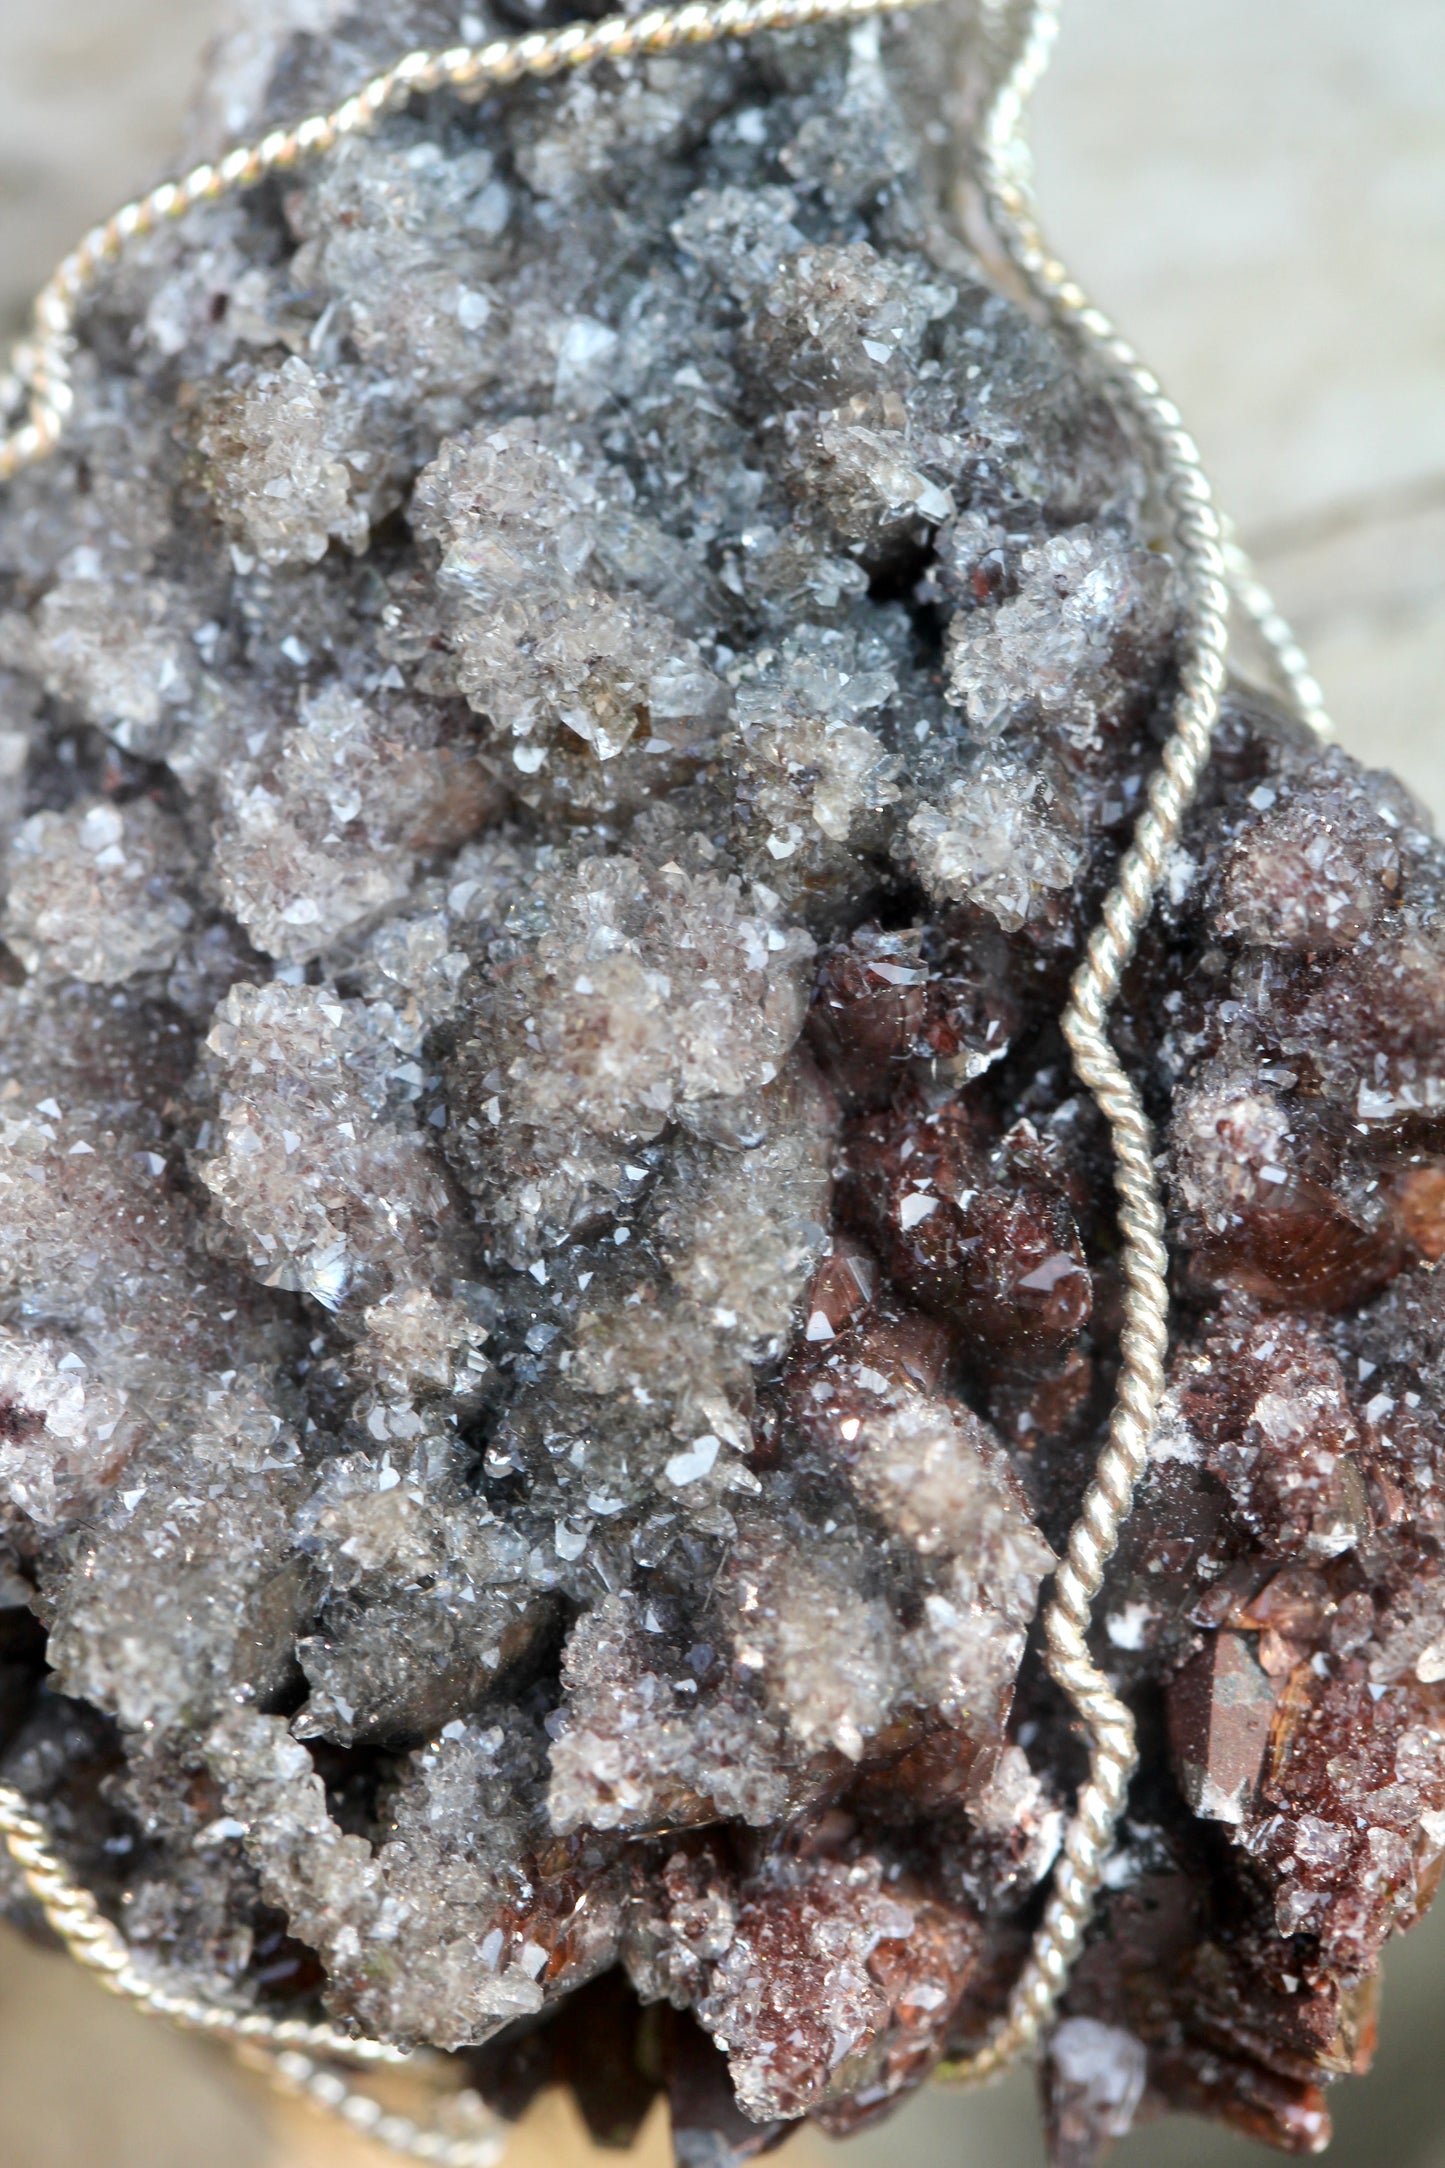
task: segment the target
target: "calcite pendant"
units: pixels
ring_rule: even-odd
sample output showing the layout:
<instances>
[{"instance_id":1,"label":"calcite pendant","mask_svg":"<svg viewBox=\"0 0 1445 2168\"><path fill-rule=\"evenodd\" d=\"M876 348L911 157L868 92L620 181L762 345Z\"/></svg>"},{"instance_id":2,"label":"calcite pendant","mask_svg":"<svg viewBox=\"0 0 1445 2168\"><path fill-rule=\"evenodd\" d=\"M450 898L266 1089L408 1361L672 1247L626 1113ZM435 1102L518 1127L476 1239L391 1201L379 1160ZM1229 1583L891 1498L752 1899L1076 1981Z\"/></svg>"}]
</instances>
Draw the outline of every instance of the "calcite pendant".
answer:
<instances>
[{"instance_id":1,"label":"calcite pendant","mask_svg":"<svg viewBox=\"0 0 1445 2168\"><path fill-rule=\"evenodd\" d=\"M0 498L0 1278L0 1492L5 1509L0 1762L147 1963L242 2008L332 2016L389 2041L434 2044L508 2114L559 2080L614 2145L668 2092L681 2161L746 2162L805 2120L846 2136L990 2032L1037 1917L1082 1758L1030 1629L1108 1423L1122 1306L1109 1139L1072 1077L1057 1018L1167 728L1181 605L1145 449L1072 352L985 278L948 211L969 24L944 11L599 69L465 109L439 100L138 254L93 309L67 444ZM1412 799L1240 689L1113 1024L1165 1155L1177 1300L1165 1422L1099 1608L1098 1652L1137 1714L1142 1756L1118 1852L1043 2071L1055 2161L1085 2168L1142 2112L1201 2108L1293 2152L1325 2139L1324 2083L1367 2062L1379 1948L1427 1903L1444 1857L1445 855ZM451 34L431 0L339 0L318 35L239 21L207 90L231 133L328 103L380 60Z\"/></svg>"}]
</instances>

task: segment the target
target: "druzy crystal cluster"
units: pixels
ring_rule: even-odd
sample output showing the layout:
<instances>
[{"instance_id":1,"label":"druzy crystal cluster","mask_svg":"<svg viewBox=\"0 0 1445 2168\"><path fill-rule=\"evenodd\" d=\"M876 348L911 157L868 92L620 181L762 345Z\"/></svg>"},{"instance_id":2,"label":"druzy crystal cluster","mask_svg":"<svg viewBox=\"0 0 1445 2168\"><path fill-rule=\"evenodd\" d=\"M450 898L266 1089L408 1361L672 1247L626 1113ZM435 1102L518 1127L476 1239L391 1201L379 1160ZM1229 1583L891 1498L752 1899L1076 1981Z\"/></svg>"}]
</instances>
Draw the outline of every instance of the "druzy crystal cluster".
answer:
<instances>
[{"instance_id":1,"label":"druzy crystal cluster","mask_svg":"<svg viewBox=\"0 0 1445 2168\"><path fill-rule=\"evenodd\" d=\"M967 24L940 12L596 71L464 108L441 100L142 251L93 308L68 445L0 499L0 1495L0 1778L23 1787L146 1963L235 2002L440 2046L507 2111L567 2080L600 2139L623 2144L662 2090L689 2168L744 2162L803 2119L846 2135L989 2031L1035 1922L1083 1757L1030 1630L1107 1422L1121 1309L1108 1142L1057 1036L1065 989L1167 727L1178 601L1147 460L1071 354L983 276L949 204L950 130L967 125ZM1138 1713L1142 1764L1098 1916L1043 2069L1055 2162L1085 2168L1138 2113L1187 2105L1304 2153L1328 2135L1323 2083L1367 2063L1379 1947L1426 1904L1445 1855L1445 1282L1445 855L1407 794L1238 694L1114 1024L1159 1129L1178 1296L1167 1416L1100 1611L1097 1647ZM240 14L206 85L206 146L326 104L395 52L488 28L423 0Z\"/></svg>"}]
</instances>

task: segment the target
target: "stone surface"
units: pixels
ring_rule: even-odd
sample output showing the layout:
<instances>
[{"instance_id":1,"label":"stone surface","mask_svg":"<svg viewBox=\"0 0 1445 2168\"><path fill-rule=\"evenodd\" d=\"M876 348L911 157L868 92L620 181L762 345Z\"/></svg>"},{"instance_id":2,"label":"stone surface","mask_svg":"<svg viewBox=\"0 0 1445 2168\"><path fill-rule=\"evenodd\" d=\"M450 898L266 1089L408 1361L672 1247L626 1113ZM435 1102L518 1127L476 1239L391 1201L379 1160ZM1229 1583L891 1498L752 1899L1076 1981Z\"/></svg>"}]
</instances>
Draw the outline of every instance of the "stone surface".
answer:
<instances>
[{"instance_id":1,"label":"stone surface","mask_svg":"<svg viewBox=\"0 0 1445 2168\"><path fill-rule=\"evenodd\" d=\"M680 1993L728 2041L745 2099L765 2117L801 2104L831 2128L936 2052L980 1919L1003 1929L1047 1864L1047 1841L1010 1850L1009 1835L1058 1827L1017 1746L994 1752L1045 1550L1107 1385L1110 1312L1098 1150L1033 1045L1126 808L1138 744L1167 644L1167 588L1086 577L1082 632L1070 567L1110 567L1147 537L1127 451L1095 417L1057 418L994 318L985 365L1000 399L1027 393L998 503L920 362L919 333L955 320L931 263L911 313L898 232L873 227L878 271L813 169L805 120L780 165L847 235L793 282L752 245L737 277L746 428L750 366L801 403L778 471L837 530L842 554L786 533L759 551L766 575L725 592L764 628L731 683L697 628L718 623L717 593L687 593L688 550L661 564L648 521L611 472L627 444L561 451L513 426L480 470L469 445L422 477L412 532L430 539L418 570L380 539L368 558L397 598L375 615L347 582L344 554L366 540L327 461L344 417L345 350L265 425L296 427L295 491L247 514L259 379L247 362L192 362L218 548L231 552L244 636L197 678L181 639L192 579L204 591L202 552L159 598L154 562L49 585L45 541L27 546L16 618L17 719L34 713L27 685L88 705L121 756L164 766L96 774L92 796L124 813L144 805L191 819L216 890L190 871L178 842L167 868L202 932L153 963L149 921L55 897L56 946L131 990L114 1011L140 1072L171 1064L195 1115L165 1113L178 1175L189 1165L212 1197L202 1247L251 1294L227 1323L284 1404L246 1414L195 1532L257 1594L241 1635L189 1619L181 1640L144 1571L170 1555L168 1530L142 1518L133 1535L101 1526L94 1500L137 1451L104 1395L193 1430L196 1417L127 1312L99 1286L79 1329L98 1338L65 1493L15 1492L45 1542L61 1539L53 1629L91 1697L130 1723L241 1671L281 1705L205 1735L211 1780L258 1800L269 1839L215 1839L181 1922L177 1855L230 1817L176 1819L176 1776L140 1768L138 1810L156 1855L128 1905L180 1959L246 1980L243 1940L260 1900L282 1903L367 2021L407 2025L405 1995L346 1979L348 1925L365 1948L370 1886L434 1949L433 1889L464 1908L498 1905L473 1842L449 1862L440 1802L407 1819L499 1677L523 1728L544 1716L546 1806L523 1755L507 1763L507 1797L559 1833L620 1835L645 1880L621 1935L644 1992ZM1396 801L1316 771L1260 718L1240 716L1230 780L1283 802L1203 825L1197 884L1184 866L1155 993L1219 940L1245 959L1158 1043L1140 1004L1136 1055L1182 1095L1178 1207L1196 1265L1200 1345L1231 1388L1201 1413L1182 1350L1175 1454L1201 1465L1160 1509L1188 1515L1227 1499L1224 1549L1243 1551L1150 1649L1149 1604L1121 1588L1109 1641L1164 1677L1189 1656L1185 1641L1257 1635L1259 1671L1286 1680L1290 1723L1268 1782L1288 1806L1370 1796L1363 1867L1328 1813L1249 1832L1277 1898L1275 1933L1330 1928L1325 1970L1367 1966L1374 1939L1403 1910L1389 1815L1421 1810L1429 1745L1411 1739L1411 1689L1392 1695L1398 1640L1418 1686L1431 1685L1429 1581L1397 1588L1403 1551L1365 1563L1385 1615L1370 1626L1336 1562L1374 1553L1377 1456L1340 1349L1307 1326L1273 1351L1229 1297L1307 1311L1320 1301L1350 1311L1433 1245L1429 1153L1332 1157L1325 1123L1299 1107L1293 1039L1357 1001L1346 973L1329 976L1341 926L1429 938L1427 854ZM1251 1957L1258 1928L1225 1920L1238 1979L1206 1967L1149 2023L1155 2089L1215 2101L1291 2139L1320 2126L1297 2066L1358 2060L1359 2017L1326 1990L1309 2011L1271 2012L1264 1992L1284 1959ZM422 324L366 318L348 332L363 364L409 370L423 424L459 439L446 405L474 365L450 328L481 329L487 293ZM1344 1046L1319 1088L1328 1106L1359 1105L1365 1053L1373 1119L1429 1120L1433 1079L1408 1034ZM381 173L379 221L292 207L315 276L346 280L411 258L393 174ZM73 997L56 1045L45 952L22 953L48 899L22 898L14 1027L63 1075L80 1066L100 1011ZM817 1826L798 1858L649 1852L649 1815L767 1827L785 1803ZM517 1971L547 1988L598 1960L545 1936L547 1875L600 1872L594 1890L604 1947L615 1857L528 1868ZM137 1687L102 1662L96 1622L64 1598L72 1560L132 1591L154 1652ZM629 1625L607 1539L634 1529L628 1595L686 1587L719 1549L723 1673L685 1614ZM468 1920L448 1978L424 1984L428 2023L482 2015L470 1949L503 1991L512 1908ZM617 354L596 317L567 329L546 386L571 428L615 432L587 357ZM423 1708L403 1648L476 1603L478 1663L442 1677L443 1706ZM779 2092L768 2029L824 1998L848 2009L842 2070L805 2052ZM301 693L267 680L267 642L343 681L368 643L403 683ZM521 475L514 515L565 605L554 647L527 615L504 484ZM1358 1772L1335 1765L1361 1650L1385 1711ZM397 733L452 828L410 839L396 811ZM1249 2050L1211 2097L1193 2044L1170 2027L1242 2024ZM661 765L643 788L628 772L641 728L680 685L701 733L637 747ZM713 1923L651 1925L662 1891L710 1860ZM528 186L549 202L572 156L531 137L515 152ZM150 309L157 349L174 361L189 305L182 272ZM315 1489L294 1509L294 1563L276 1561L263 1497L290 1514L298 1453ZM673 2051L680 2130L716 2126L700 2106L684 2030ZM73 1378L53 1340L78 1326L43 1310L18 1322L31 1348ZM186 1259L191 1191L154 1238L159 1317L168 1241ZM118 532L154 550L169 516L122 499ZM1383 952L1408 1021L1421 983L1407 940ZM889 591L907 514L923 552L911 598ZM979 857L981 793L1017 835L999 861ZM115 672L107 627L157 643L146 671ZM321 565L321 592L265 593L268 567ZM1247 1587L1248 1555L1334 1579ZM920 454L890 442L882 348ZM49 1226L21 1232L62 1276L79 1253ZM1319 1653L1344 1669L1333 1702L1293 1674ZM892 632L908 608L941 666L923 669ZM1030 1754L1048 1776L1047 1710L1019 1713ZM272 331L262 264L236 320ZM711 248L737 230L734 203L688 229ZM816 972L811 1061L788 1051ZM1257 962L1283 949L1303 963L1282 994ZM81 810L75 788L44 784L43 815ZM1086 1988L1110 2023L1129 1975ZM267 1669L295 1647L306 1703ZM766 630L818 610L807 637L790 629L775 661ZM339 1868L322 1918L299 1884ZM403 495L427 446L393 452ZM713 973L690 1011L690 945ZM864 1549L883 1530L887 1572L869 1579ZM1280 908L1250 917L1265 868ZM483 703L504 764L462 705ZM357 1838L389 1831L371 1875ZM60 1189L81 1222L100 1191ZM626 616L626 649L589 644ZM700 539L705 564L737 507ZM745 133L727 187L747 187Z\"/></svg>"}]
</instances>

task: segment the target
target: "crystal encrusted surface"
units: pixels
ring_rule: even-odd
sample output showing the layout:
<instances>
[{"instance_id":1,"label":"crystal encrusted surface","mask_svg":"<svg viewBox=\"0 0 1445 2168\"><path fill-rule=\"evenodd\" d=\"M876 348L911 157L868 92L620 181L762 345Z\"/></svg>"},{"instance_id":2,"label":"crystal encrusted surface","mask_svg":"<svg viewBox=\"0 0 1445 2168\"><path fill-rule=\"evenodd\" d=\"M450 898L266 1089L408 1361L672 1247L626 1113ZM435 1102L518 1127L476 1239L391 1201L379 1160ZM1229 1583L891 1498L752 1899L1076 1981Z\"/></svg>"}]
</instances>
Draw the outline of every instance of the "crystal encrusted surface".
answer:
<instances>
[{"instance_id":1,"label":"crystal encrusted surface","mask_svg":"<svg viewBox=\"0 0 1445 2168\"><path fill-rule=\"evenodd\" d=\"M1168 706L1177 604L1146 471L1125 427L1055 342L989 286L944 217L946 133L965 28L943 12L531 86L474 111L439 103L140 254L93 313L72 439L0 502L0 1490L0 1776L24 1786L146 1958L230 1998L451 2048L504 2108L567 2080L599 2138L622 2141L665 2089L683 2162L744 2162L803 2118L845 2135L988 2030L1035 1918L1081 1759L1029 1632L1107 1417L1120 1310L1107 1147L1055 1031L1069 972L1140 798ZM1099 1648L1137 1708L1144 1752L1121 1849L1043 2075L1055 2159L1084 2168L1142 2111L1200 2107L1299 2152L1325 2135L1324 2080L1367 2061L1378 1948L1427 1901L1445 1851L1445 1631L1438 1493L1445 1369L1445 858L1409 797L1239 696L1116 1021L1165 1151L1179 1303L1166 1422L1100 1611ZM239 134L329 101L394 52L458 35L444 9L378 3L223 40L199 124Z\"/></svg>"}]
</instances>

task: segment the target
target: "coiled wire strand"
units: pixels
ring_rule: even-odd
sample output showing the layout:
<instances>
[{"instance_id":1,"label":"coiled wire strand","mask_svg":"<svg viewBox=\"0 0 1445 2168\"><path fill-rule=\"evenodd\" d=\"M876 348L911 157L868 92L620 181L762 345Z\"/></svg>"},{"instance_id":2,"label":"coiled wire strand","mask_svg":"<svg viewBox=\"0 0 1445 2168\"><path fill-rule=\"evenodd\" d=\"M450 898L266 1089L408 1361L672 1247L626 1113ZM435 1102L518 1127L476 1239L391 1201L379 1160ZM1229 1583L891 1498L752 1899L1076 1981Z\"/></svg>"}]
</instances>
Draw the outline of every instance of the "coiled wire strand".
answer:
<instances>
[{"instance_id":1,"label":"coiled wire strand","mask_svg":"<svg viewBox=\"0 0 1445 2168\"><path fill-rule=\"evenodd\" d=\"M1135 1762L1134 1720L1087 1649L1092 1608L1143 1471L1162 1393L1169 1326L1165 1226L1148 1119L1107 1035L1107 1016L1151 910L1156 886L1207 762L1225 679L1230 588L1270 649L1300 713L1317 730L1327 727L1322 697L1295 638L1217 514L1195 444L1153 375L1047 247L1036 216L1024 120L1057 34L1060 0L981 0L984 23L1002 59L980 125L975 161L992 226L1032 294L1136 417L1149 443L1169 516L1184 595L1173 728L1148 787L1145 806L1075 977L1062 1025L1078 1076L1105 1116L1113 1145L1126 1292L1119 1381L1109 1434L1058 1568L1043 1622L1047 1663L1089 1738L1089 1768L1070 1817L1046 1908L1002 2021L976 2052L940 2065L940 2078L966 2084L992 2076L1035 2045L1061 1995L1087 1929ZM340 104L154 189L89 232L37 296L31 333L14 357L8 386L25 411L0 444L0 482L46 456L60 443L75 402L71 366L79 308L104 274L144 235L370 130L410 97L447 90L472 98L525 79L707 43L902 12L931 0L696 0L693 4L403 58ZM41 1823L16 1789L0 1784L0 1835L54 1932L103 1985L147 2012L265 2058L273 2078L401 2154L445 2168L496 2168L504 2145L496 2128L462 2136L391 2113L330 2066L404 2063L405 2051L334 2028L237 2011L222 2001L170 1988L136 1964L122 1935L59 1860Z\"/></svg>"},{"instance_id":2,"label":"coiled wire strand","mask_svg":"<svg viewBox=\"0 0 1445 2168\"><path fill-rule=\"evenodd\" d=\"M985 16L1008 56L982 123L976 162L990 220L1015 267L1063 334L1080 347L1143 427L1168 511L1184 597L1173 726L1147 790L1146 802L1073 982L1061 1026L1075 1069L1108 1123L1114 1155L1125 1291L1121 1365L1109 1434L1066 1546L1042 1620L1047 1666L1082 1720L1089 1742L1089 1771L1075 1801L1046 1909L1000 2026L975 2054L941 2065L939 2076L963 2084L989 2077L1034 2044L1058 2001L1088 1926L1136 1760L1134 1721L1087 1648L1092 1606L1132 1505L1164 1391L1169 1312L1164 1214L1148 1117L1107 1035L1107 1016L1151 911L1158 882L1208 761L1226 675L1231 571L1224 528L1193 439L1153 374L1050 250L1038 224L1024 121L1029 100L1046 68L1058 29L1059 0L985 0ZM1235 555L1242 602L1271 648L1303 716L1317 729L1325 728L1323 700L1293 635L1241 552Z\"/></svg>"}]
</instances>

